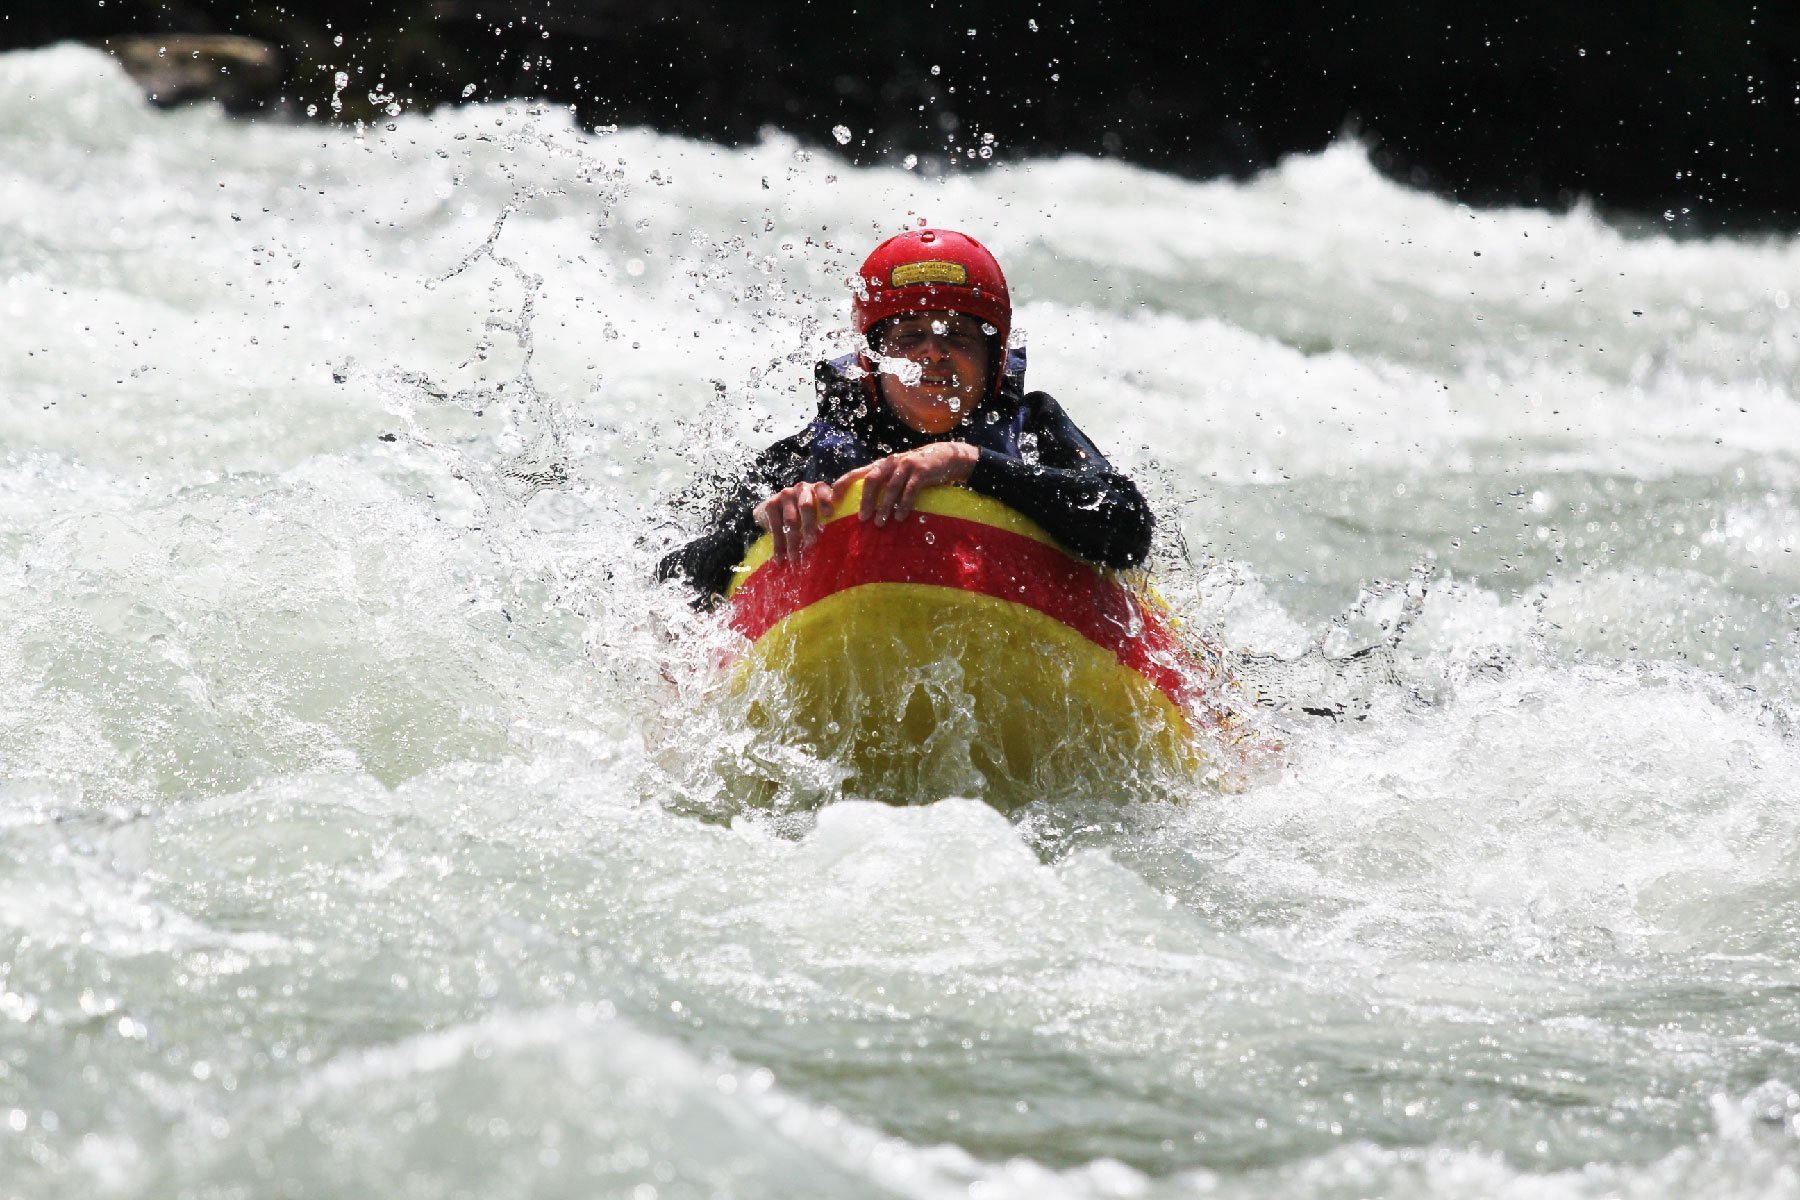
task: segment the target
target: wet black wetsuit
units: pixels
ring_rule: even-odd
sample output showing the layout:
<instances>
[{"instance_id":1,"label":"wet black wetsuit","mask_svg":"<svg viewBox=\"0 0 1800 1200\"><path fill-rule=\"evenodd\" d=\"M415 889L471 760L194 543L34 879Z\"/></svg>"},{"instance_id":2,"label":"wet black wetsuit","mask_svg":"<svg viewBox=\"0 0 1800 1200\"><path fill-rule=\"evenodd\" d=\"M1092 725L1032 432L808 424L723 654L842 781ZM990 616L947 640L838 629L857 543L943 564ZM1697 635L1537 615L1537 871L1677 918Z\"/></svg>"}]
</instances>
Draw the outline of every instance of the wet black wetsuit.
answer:
<instances>
[{"instance_id":1,"label":"wet black wetsuit","mask_svg":"<svg viewBox=\"0 0 1800 1200\"><path fill-rule=\"evenodd\" d=\"M1149 549L1154 519L1134 483L1116 471L1049 394L1023 390L1024 354L1010 349L1002 388L959 426L941 435L922 434L903 424L852 373L854 356L818 364L816 375L819 403L818 416L805 429L765 449L715 504L706 534L667 555L659 565L658 578L684 578L707 599L722 594L750 544L762 533L752 517L755 507L781 489L798 482L831 482L850 470L889 455L937 441L962 441L977 446L980 458L966 486L1003 503L1033 520L1072 553L1106 566L1124 568L1142 563Z\"/></svg>"}]
</instances>

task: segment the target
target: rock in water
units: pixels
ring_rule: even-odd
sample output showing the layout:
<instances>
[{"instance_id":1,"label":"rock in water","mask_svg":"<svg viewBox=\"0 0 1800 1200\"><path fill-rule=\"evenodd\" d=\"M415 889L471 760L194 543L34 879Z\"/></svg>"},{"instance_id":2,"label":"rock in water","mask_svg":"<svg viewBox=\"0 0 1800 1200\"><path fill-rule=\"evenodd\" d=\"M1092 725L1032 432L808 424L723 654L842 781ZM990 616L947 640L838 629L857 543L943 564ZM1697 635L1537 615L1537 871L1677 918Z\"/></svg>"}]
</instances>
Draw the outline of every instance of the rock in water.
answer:
<instances>
[{"instance_id":1,"label":"rock in water","mask_svg":"<svg viewBox=\"0 0 1800 1200\"><path fill-rule=\"evenodd\" d=\"M283 57L273 45L251 38L232 35L196 34L148 34L105 38L100 45L115 56L156 105L167 107L194 101L215 100L234 112L257 106L275 90L283 76Z\"/></svg>"}]
</instances>

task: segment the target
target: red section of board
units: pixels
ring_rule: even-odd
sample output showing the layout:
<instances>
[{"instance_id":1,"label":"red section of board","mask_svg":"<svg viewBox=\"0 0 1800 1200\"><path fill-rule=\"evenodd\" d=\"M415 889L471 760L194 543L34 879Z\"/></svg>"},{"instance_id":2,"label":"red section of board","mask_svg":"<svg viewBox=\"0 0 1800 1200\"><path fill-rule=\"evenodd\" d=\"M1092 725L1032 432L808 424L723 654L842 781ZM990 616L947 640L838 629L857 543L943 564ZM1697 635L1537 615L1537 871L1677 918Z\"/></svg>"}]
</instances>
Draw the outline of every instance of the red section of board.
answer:
<instances>
[{"instance_id":1,"label":"red section of board","mask_svg":"<svg viewBox=\"0 0 1800 1200\"><path fill-rule=\"evenodd\" d=\"M829 523L798 562L767 561L739 585L728 608L732 628L753 641L787 616L836 593L867 584L898 583L938 586L987 595L1033 609L1075 630L1153 684L1191 717L1207 712L1200 702L1203 675L1160 616L1114 579L1051 545L980 521L931 513L917 513L900 523L880 527L851 515Z\"/></svg>"}]
</instances>

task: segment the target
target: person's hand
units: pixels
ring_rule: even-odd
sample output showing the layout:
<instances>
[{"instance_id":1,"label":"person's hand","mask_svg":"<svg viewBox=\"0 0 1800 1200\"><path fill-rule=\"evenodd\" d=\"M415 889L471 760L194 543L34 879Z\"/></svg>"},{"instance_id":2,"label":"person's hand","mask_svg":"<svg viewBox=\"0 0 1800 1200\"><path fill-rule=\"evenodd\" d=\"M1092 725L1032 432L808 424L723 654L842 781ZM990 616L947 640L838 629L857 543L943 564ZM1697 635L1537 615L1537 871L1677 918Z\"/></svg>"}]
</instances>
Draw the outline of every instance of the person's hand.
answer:
<instances>
[{"instance_id":1,"label":"person's hand","mask_svg":"<svg viewBox=\"0 0 1800 1200\"><path fill-rule=\"evenodd\" d=\"M979 460L979 451L975 446L960 442L938 442L890 456L846 473L833 486L840 490L859 478L864 483L859 518L882 526L890 520L903 520L910 514L921 489L939 484L967 482Z\"/></svg>"},{"instance_id":2,"label":"person's hand","mask_svg":"<svg viewBox=\"0 0 1800 1200\"><path fill-rule=\"evenodd\" d=\"M834 485L818 482L801 482L782 489L753 509L754 522L770 534L773 544L773 557L777 560L796 559L817 539L821 525L835 498Z\"/></svg>"}]
</instances>

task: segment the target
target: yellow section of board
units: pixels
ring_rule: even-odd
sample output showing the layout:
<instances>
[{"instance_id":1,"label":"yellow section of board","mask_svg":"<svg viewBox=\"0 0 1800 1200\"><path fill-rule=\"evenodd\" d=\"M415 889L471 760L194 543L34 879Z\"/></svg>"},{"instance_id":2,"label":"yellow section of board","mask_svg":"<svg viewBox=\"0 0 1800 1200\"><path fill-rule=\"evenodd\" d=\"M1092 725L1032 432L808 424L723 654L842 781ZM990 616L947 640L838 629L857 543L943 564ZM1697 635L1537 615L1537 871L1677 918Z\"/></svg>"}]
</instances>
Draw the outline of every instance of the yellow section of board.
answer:
<instances>
[{"instance_id":1,"label":"yellow section of board","mask_svg":"<svg viewBox=\"0 0 1800 1200\"><path fill-rule=\"evenodd\" d=\"M884 583L846 589L791 615L765 633L738 666L735 683L751 729L843 770L838 794L907 804L950 795L979 796L1003 810L1039 799L1076 796L1118 797L1151 793L1168 770L1190 773L1205 759L1183 713L1158 689L1081 634L1032 609L987 595L927 585Z\"/></svg>"}]
</instances>

